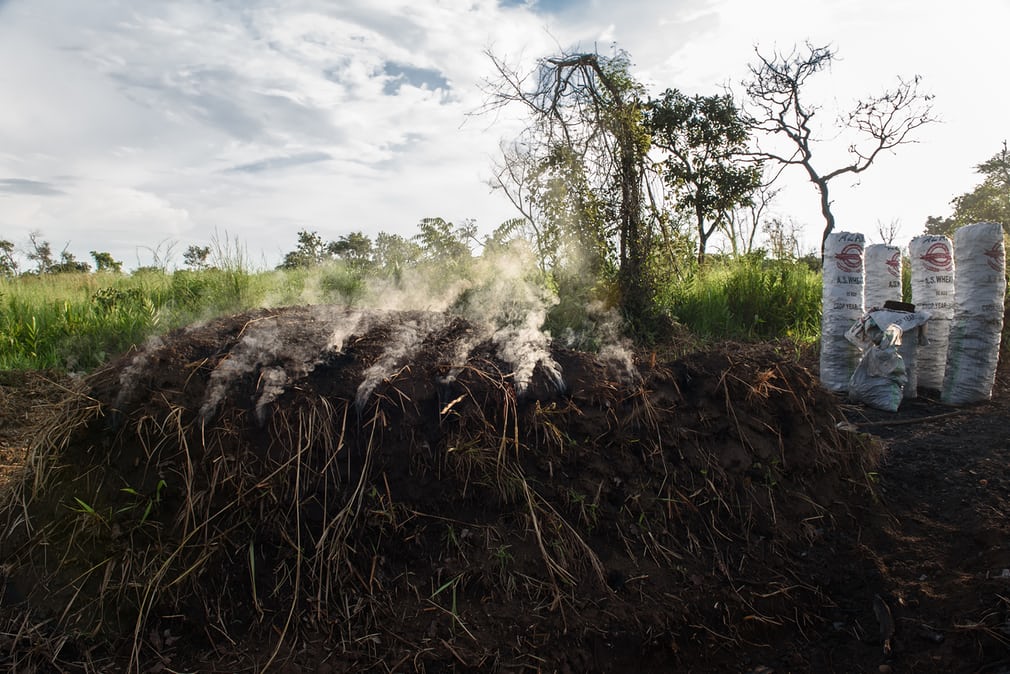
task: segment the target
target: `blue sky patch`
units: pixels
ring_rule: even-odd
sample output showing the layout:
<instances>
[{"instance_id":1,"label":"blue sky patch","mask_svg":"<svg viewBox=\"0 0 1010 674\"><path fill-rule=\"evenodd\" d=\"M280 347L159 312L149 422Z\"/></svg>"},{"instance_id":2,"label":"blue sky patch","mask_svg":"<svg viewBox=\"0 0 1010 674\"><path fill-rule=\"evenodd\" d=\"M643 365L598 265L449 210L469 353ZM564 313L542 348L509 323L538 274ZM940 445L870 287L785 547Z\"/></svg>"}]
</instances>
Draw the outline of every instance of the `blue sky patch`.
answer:
<instances>
[{"instance_id":1,"label":"blue sky patch","mask_svg":"<svg viewBox=\"0 0 1010 674\"><path fill-rule=\"evenodd\" d=\"M406 85L432 90L443 89L447 90L451 88L449 82L439 70L419 67L393 62L384 63L383 74L390 78L384 85L384 94L393 95L397 94L401 86Z\"/></svg>"}]
</instances>

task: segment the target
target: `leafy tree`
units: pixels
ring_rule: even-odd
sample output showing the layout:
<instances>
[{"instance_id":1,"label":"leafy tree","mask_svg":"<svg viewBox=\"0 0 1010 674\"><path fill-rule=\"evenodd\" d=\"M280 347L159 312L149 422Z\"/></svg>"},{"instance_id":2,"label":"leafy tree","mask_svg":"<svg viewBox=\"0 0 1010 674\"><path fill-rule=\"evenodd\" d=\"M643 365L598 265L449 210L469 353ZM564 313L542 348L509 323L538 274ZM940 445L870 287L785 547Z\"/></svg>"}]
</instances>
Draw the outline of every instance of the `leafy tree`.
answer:
<instances>
[{"instance_id":1,"label":"leafy tree","mask_svg":"<svg viewBox=\"0 0 1010 674\"><path fill-rule=\"evenodd\" d=\"M19 265L15 253L15 247L12 241L6 240L0 240L0 276L12 277L17 275L19 270Z\"/></svg>"},{"instance_id":2,"label":"leafy tree","mask_svg":"<svg viewBox=\"0 0 1010 674\"><path fill-rule=\"evenodd\" d=\"M472 258L471 244L478 243L476 223L470 220L465 221L463 225L456 226L439 217L434 218L424 218L419 224L419 233L412 238L420 247L422 259L442 264L457 266Z\"/></svg>"},{"instance_id":3,"label":"leafy tree","mask_svg":"<svg viewBox=\"0 0 1010 674\"><path fill-rule=\"evenodd\" d=\"M306 268L316 266L333 258L328 246L316 231L299 230L298 235L298 244L295 250L286 253L279 268L290 269Z\"/></svg>"},{"instance_id":4,"label":"leafy tree","mask_svg":"<svg viewBox=\"0 0 1010 674\"><path fill-rule=\"evenodd\" d=\"M959 226L953 217L928 216L925 225L924 230L924 234L952 236L954 231Z\"/></svg>"},{"instance_id":5,"label":"leafy tree","mask_svg":"<svg viewBox=\"0 0 1010 674\"><path fill-rule=\"evenodd\" d=\"M676 197L676 210L694 220L698 239L697 257L699 264L704 262L707 242L717 228L724 227L733 209L750 204L752 195L762 182L760 165L742 160L747 148L748 130L730 95L698 96L690 97L679 91L667 89L658 99L648 102L647 127L651 132L653 146L666 152L666 158L660 162L663 178Z\"/></svg>"},{"instance_id":6,"label":"leafy tree","mask_svg":"<svg viewBox=\"0 0 1010 674\"><path fill-rule=\"evenodd\" d=\"M100 272L122 273L122 262L116 261L109 252L89 251L95 263L95 271Z\"/></svg>"},{"instance_id":7,"label":"leafy tree","mask_svg":"<svg viewBox=\"0 0 1010 674\"><path fill-rule=\"evenodd\" d=\"M959 227L977 222L996 222L1001 224L1006 232L1010 235L1010 154L1005 140L1001 149L988 160L976 166L976 172L983 176L983 181L971 191L961 195L952 200L953 212L949 217L928 216L924 230L928 234L944 234L950 236Z\"/></svg>"},{"instance_id":8,"label":"leafy tree","mask_svg":"<svg viewBox=\"0 0 1010 674\"><path fill-rule=\"evenodd\" d=\"M361 270L371 266L373 248L371 239L362 232L353 232L334 241L329 243L326 248L327 252L334 256L347 262L352 268Z\"/></svg>"},{"instance_id":9,"label":"leafy tree","mask_svg":"<svg viewBox=\"0 0 1010 674\"><path fill-rule=\"evenodd\" d=\"M1010 154L1005 140L1001 150L988 160L976 166L976 172L983 176L983 181L973 190L954 199L952 203L954 207L953 219L960 225L986 221L1001 223L1006 231L1010 232Z\"/></svg>"},{"instance_id":10,"label":"leafy tree","mask_svg":"<svg viewBox=\"0 0 1010 674\"><path fill-rule=\"evenodd\" d=\"M212 249L208 246L198 246L194 244L187 247L183 254L184 264L193 271L206 270L210 265L208 260Z\"/></svg>"},{"instance_id":11,"label":"leafy tree","mask_svg":"<svg viewBox=\"0 0 1010 674\"><path fill-rule=\"evenodd\" d=\"M766 56L756 49L757 63L749 65L750 77L744 84L748 99L747 120L752 129L765 135L770 143L782 138L785 142L775 149L761 148L756 155L789 166L801 166L820 194L821 210L825 222L822 243L835 228L829 192L829 182L843 174L857 175L869 168L882 152L894 150L898 146L912 141L911 134L920 127L936 120L931 116L932 96L919 92L920 76L908 81L901 79L895 87L879 95L858 100L850 111L841 115L829 131L833 136L838 128L850 132L849 161L835 169L825 170L815 159L814 146L823 139L817 136L814 126L815 117L821 108L807 102L808 84L813 76L829 68L836 57L836 51L828 46L814 46L808 43L805 51L779 52Z\"/></svg>"},{"instance_id":12,"label":"leafy tree","mask_svg":"<svg viewBox=\"0 0 1010 674\"><path fill-rule=\"evenodd\" d=\"M538 146L538 139L529 131L524 140L504 149L505 158L492 183L494 187L503 191L523 217L507 221L497 228L494 236L500 239L519 236L532 243L542 274L557 274L573 268L595 279L603 274L613 253L609 241L610 231L606 223L609 210L606 203L591 186L582 158L563 142L550 146Z\"/></svg>"},{"instance_id":13,"label":"leafy tree","mask_svg":"<svg viewBox=\"0 0 1010 674\"><path fill-rule=\"evenodd\" d=\"M65 249L61 252L59 261L50 265L47 271L49 273L87 273L91 270L90 265L86 262L77 260L74 254Z\"/></svg>"},{"instance_id":14,"label":"leafy tree","mask_svg":"<svg viewBox=\"0 0 1010 674\"><path fill-rule=\"evenodd\" d=\"M380 232L376 236L372 251L372 260L376 268L387 275L399 280L404 269L417 263L423 253L419 244L402 236Z\"/></svg>"}]
</instances>

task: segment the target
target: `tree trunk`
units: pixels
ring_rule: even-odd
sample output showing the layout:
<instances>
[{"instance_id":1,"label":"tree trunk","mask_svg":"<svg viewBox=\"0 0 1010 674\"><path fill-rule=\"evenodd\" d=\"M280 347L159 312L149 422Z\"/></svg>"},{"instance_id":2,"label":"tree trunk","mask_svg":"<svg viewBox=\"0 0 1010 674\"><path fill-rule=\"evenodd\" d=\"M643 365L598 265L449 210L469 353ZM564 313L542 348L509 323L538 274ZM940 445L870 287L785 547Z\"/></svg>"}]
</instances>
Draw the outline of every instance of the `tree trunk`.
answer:
<instances>
[{"instance_id":1,"label":"tree trunk","mask_svg":"<svg viewBox=\"0 0 1010 674\"><path fill-rule=\"evenodd\" d=\"M826 241L829 235L834 231L835 225L835 220L830 208L828 181L819 178L814 181L820 193L821 212L826 222L822 237L821 254L823 264L823 259Z\"/></svg>"}]
</instances>

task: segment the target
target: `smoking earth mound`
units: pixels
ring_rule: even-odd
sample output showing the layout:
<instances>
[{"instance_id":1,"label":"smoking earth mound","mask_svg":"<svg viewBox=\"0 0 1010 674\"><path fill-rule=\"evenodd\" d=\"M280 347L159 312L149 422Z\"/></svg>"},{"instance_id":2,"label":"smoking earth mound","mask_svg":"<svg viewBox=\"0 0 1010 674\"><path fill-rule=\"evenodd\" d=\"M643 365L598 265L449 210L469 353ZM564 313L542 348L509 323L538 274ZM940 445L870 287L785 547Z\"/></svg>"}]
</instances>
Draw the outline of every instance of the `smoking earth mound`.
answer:
<instances>
[{"instance_id":1,"label":"smoking earth mound","mask_svg":"<svg viewBox=\"0 0 1010 674\"><path fill-rule=\"evenodd\" d=\"M707 649L733 646L786 624L818 623L819 590L792 577L789 564L870 491L864 482L878 458L876 445L835 431L841 412L806 370L767 346L729 345L667 363L628 362L508 339L505 332L442 314L349 312L327 306L250 312L175 331L89 377L81 393L69 397L37 443L29 470L0 511L5 533L0 552L5 579L2 614L13 664L20 666L175 668L268 669L283 661L311 672L321 660L335 671L380 669L518 671L529 669L593 671L593 653L606 648L617 664L669 666Z\"/></svg>"}]
</instances>

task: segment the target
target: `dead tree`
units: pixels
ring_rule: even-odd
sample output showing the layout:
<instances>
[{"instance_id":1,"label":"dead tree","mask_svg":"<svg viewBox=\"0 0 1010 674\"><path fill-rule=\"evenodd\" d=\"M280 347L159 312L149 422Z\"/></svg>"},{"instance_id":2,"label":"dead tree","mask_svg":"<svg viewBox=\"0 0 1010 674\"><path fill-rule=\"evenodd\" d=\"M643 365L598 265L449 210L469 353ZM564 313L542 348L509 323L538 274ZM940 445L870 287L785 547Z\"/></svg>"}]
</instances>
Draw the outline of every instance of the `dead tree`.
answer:
<instances>
[{"instance_id":1,"label":"dead tree","mask_svg":"<svg viewBox=\"0 0 1010 674\"><path fill-rule=\"evenodd\" d=\"M499 75L498 82L491 83L488 110L514 104L524 105L532 115L533 125L530 130L536 137L534 145L561 156L577 159L580 181L586 185L582 193L573 196L575 201L606 202L611 222L605 223L593 217L584 218L586 226L596 230L589 235L605 242L612 230L616 235L621 304L626 316L636 323L649 313L654 289L651 284L647 262L652 244L652 229L643 217L643 172L650 139L642 124L644 89L629 75L630 61L624 52L609 58L593 53L567 54L541 59L533 73L523 75L510 68L500 59L489 53ZM508 167L498 174L499 184L516 177ZM519 194L514 189L509 196L518 207Z\"/></svg>"},{"instance_id":2,"label":"dead tree","mask_svg":"<svg viewBox=\"0 0 1010 674\"><path fill-rule=\"evenodd\" d=\"M749 66L750 78L744 84L748 102L745 111L752 129L772 139L785 137L784 150L761 148L755 153L761 158L802 167L819 192L821 210L825 223L821 246L835 226L829 193L829 181L845 174L859 174L871 166L881 153L913 141L909 135L918 128L936 120L932 116L932 96L919 91L920 76L908 80L900 79L895 87L879 95L858 100L850 111L839 115L838 122L843 129L853 132L855 138L848 147L849 162L829 171L814 164L814 143L827 139L816 138L812 120L821 108L806 101L807 83L811 77L829 67L837 53L829 46L814 46L808 43L804 52L796 49L787 54L775 52L768 58L756 48L757 62Z\"/></svg>"}]
</instances>

